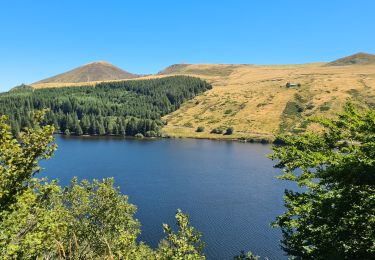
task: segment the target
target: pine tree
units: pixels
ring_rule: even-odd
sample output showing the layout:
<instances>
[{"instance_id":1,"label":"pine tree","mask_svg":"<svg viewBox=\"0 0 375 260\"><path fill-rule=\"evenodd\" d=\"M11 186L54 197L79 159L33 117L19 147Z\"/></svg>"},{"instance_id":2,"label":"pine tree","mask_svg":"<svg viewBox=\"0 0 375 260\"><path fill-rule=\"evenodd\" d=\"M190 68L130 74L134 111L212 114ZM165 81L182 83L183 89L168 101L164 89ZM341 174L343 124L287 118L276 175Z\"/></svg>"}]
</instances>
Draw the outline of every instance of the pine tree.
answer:
<instances>
[{"instance_id":1,"label":"pine tree","mask_svg":"<svg viewBox=\"0 0 375 260\"><path fill-rule=\"evenodd\" d=\"M106 133L105 127L104 126L103 121L97 121L98 129L97 133L100 135L105 135Z\"/></svg>"}]
</instances>

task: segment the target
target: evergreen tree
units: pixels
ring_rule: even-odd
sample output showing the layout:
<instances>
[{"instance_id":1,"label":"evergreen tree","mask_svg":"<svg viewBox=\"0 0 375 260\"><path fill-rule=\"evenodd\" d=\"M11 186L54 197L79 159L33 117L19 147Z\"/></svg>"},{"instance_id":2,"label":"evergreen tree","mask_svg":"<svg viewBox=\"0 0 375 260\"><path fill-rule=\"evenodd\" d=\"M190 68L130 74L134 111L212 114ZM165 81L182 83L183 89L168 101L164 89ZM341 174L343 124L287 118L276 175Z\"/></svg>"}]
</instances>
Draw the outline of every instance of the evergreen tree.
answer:
<instances>
[{"instance_id":1,"label":"evergreen tree","mask_svg":"<svg viewBox=\"0 0 375 260\"><path fill-rule=\"evenodd\" d=\"M100 135L105 135L106 133L106 131L102 120L98 120L100 121L97 121L98 128L97 133Z\"/></svg>"},{"instance_id":2,"label":"evergreen tree","mask_svg":"<svg viewBox=\"0 0 375 260\"><path fill-rule=\"evenodd\" d=\"M79 122L77 120L75 123L74 131L76 135L82 135L83 133L83 131L81 127Z\"/></svg>"},{"instance_id":3,"label":"evergreen tree","mask_svg":"<svg viewBox=\"0 0 375 260\"><path fill-rule=\"evenodd\" d=\"M185 101L211 88L209 84L197 78L182 76L174 76L159 79L107 82L97 84L95 88L89 86L58 88L38 89L34 90L30 87L19 88L15 91L0 94L0 114L9 116L14 133L25 127L30 128L32 119L30 111L47 108L46 119L45 123L54 125L57 131L64 132L68 129L70 133L81 134L76 122L79 122L82 132L88 134L108 134L133 135L140 133L144 135L149 131L159 132L162 126L161 117L175 110Z\"/></svg>"}]
</instances>

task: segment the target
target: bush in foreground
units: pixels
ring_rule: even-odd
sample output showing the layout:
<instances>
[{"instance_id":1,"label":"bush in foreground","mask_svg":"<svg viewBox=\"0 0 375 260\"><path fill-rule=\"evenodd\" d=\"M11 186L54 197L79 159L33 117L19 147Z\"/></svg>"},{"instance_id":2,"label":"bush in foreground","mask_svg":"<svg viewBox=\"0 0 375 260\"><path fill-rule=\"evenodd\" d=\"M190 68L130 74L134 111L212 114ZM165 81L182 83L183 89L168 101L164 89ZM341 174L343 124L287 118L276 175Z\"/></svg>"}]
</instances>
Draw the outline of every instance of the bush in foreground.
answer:
<instances>
[{"instance_id":1,"label":"bush in foreground","mask_svg":"<svg viewBox=\"0 0 375 260\"><path fill-rule=\"evenodd\" d=\"M64 188L58 185L57 181L49 181L33 177L40 171L39 160L50 159L57 146L52 144L54 128L50 126L39 126L43 119L43 114L38 112L35 116L34 127L21 132L18 138L14 138L4 116L0 118L0 259L176 259L204 259L199 233L189 225L188 216L179 211L176 215L178 232L174 233L168 225L163 225L166 236L157 249L153 250L143 243L138 243L137 238L140 233L140 224L134 217L137 208L128 202L128 197L120 193L119 189L113 186L113 179L95 180L91 182L84 180L80 182L76 179L72 180L71 184Z\"/></svg>"},{"instance_id":2,"label":"bush in foreground","mask_svg":"<svg viewBox=\"0 0 375 260\"><path fill-rule=\"evenodd\" d=\"M374 259L375 255L375 110L368 109L359 111L349 104L345 107L345 112L339 115L338 119L319 119L314 121L321 124L324 128L323 133L307 133L297 136L284 136L279 138L283 146L274 146L274 152L271 158L279 161L276 167L283 169L284 174L280 176L281 179L295 182L304 189L297 192L289 190L285 192L285 206L288 210L276 219L274 225L282 228L283 236L282 247L288 255L298 259Z\"/></svg>"}]
</instances>

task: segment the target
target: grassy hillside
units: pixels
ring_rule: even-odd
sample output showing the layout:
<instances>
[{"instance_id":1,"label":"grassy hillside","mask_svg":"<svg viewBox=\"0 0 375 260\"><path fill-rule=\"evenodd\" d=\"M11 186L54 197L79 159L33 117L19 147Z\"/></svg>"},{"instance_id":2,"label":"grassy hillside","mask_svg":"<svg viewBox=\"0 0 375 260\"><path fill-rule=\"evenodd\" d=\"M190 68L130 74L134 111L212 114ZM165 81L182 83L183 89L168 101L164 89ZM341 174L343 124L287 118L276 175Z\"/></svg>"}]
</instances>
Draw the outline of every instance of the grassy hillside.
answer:
<instances>
[{"instance_id":1,"label":"grassy hillside","mask_svg":"<svg viewBox=\"0 0 375 260\"><path fill-rule=\"evenodd\" d=\"M362 104L375 105L375 65L360 65L340 67L327 67L320 63L315 64L272 66L237 65L191 65L185 66L179 71L175 71L171 74L193 75L205 79L213 85L213 89L187 102L180 109L162 118L169 123L163 130L165 134L175 136L205 138L239 138L272 139L277 133L289 131L297 132L304 128L306 118L317 115L331 115L340 110L345 102L349 100ZM234 135L225 135L211 134L210 131L215 128L226 128L230 126L234 128ZM286 87L287 82L301 84L294 87ZM195 131L198 126L204 127L205 131L199 133Z\"/></svg>"},{"instance_id":2,"label":"grassy hillside","mask_svg":"<svg viewBox=\"0 0 375 260\"><path fill-rule=\"evenodd\" d=\"M161 71L156 75L135 79L140 80L147 78L160 78L172 75L188 75L201 78L213 85L212 89L186 102L177 110L161 118L168 124L162 129L165 135L177 137L212 138L219 139L246 138L272 140L279 132L297 132L303 130L306 125L306 119L312 116L321 115L329 116L339 111L348 100L364 105L375 105L375 64L363 64L357 60L364 56L357 54L344 58L345 61L355 65L339 66L327 66L331 63L319 63L296 65L271 65L259 66L255 65L197 64L175 64ZM46 83L33 85L36 88L73 86L77 83ZM210 132L216 128L226 128L233 127L235 133L231 135L213 134ZM196 132L197 127L204 127L204 132ZM87 85L94 85L98 82L86 82ZM292 83L291 87L286 86L288 82Z\"/></svg>"}]
</instances>

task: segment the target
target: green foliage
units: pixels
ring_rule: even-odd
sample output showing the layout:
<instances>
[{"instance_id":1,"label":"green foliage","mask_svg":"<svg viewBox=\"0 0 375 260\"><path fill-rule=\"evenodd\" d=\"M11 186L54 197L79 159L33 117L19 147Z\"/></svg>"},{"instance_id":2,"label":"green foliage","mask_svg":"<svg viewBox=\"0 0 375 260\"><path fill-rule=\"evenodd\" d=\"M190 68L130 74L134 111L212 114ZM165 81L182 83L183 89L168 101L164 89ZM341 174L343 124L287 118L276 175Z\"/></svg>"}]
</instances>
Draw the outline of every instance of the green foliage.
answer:
<instances>
[{"instance_id":1,"label":"green foliage","mask_svg":"<svg viewBox=\"0 0 375 260\"><path fill-rule=\"evenodd\" d=\"M327 111L331 109L331 104L329 102L326 102L321 106L319 108L321 112Z\"/></svg>"},{"instance_id":2,"label":"green foliage","mask_svg":"<svg viewBox=\"0 0 375 260\"><path fill-rule=\"evenodd\" d=\"M289 255L299 259L373 259L375 254L375 111L371 109L359 111L348 103L343 114L339 114L338 119L316 119L325 129L323 133L308 133L298 136L284 136L280 138L285 145L273 147L274 152L271 158L279 161L276 167L283 169L284 173L280 178L286 180L293 181L302 187L302 191L296 191L286 190L285 195L285 204L287 211L276 219L274 225L282 228L283 236L282 247Z\"/></svg>"},{"instance_id":3,"label":"green foliage","mask_svg":"<svg viewBox=\"0 0 375 260\"><path fill-rule=\"evenodd\" d=\"M204 132L205 128L203 126L199 126L198 128L197 126L196 132Z\"/></svg>"},{"instance_id":4,"label":"green foliage","mask_svg":"<svg viewBox=\"0 0 375 260\"><path fill-rule=\"evenodd\" d=\"M211 133L216 134L223 134L224 131L223 128L215 128L211 130Z\"/></svg>"},{"instance_id":5,"label":"green foliage","mask_svg":"<svg viewBox=\"0 0 375 260\"><path fill-rule=\"evenodd\" d=\"M128 197L120 193L119 189L113 187L113 179L105 179L101 182L95 180L91 183L86 180L79 182L74 178L70 185L64 188L63 192L59 195L67 213L63 221L67 222L68 228L66 234L58 242L61 254L68 251L71 244L74 245L73 248L74 255L84 256L85 259L100 257L110 253L119 258L124 258L137 249L136 239L140 232L140 225L138 221L133 218L136 211L136 207L128 202Z\"/></svg>"},{"instance_id":6,"label":"green foliage","mask_svg":"<svg viewBox=\"0 0 375 260\"><path fill-rule=\"evenodd\" d=\"M301 115L301 114L304 110L304 107L302 103L296 99L295 101L289 101L286 105L282 114L282 122L280 125L280 132L283 133L287 131L289 131L295 126L296 122L300 121ZM298 99L301 100L300 95L297 95Z\"/></svg>"},{"instance_id":7,"label":"green foliage","mask_svg":"<svg viewBox=\"0 0 375 260\"><path fill-rule=\"evenodd\" d=\"M232 127L228 127L226 130L225 135L232 135L234 132L234 128Z\"/></svg>"},{"instance_id":8,"label":"green foliage","mask_svg":"<svg viewBox=\"0 0 375 260\"><path fill-rule=\"evenodd\" d=\"M12 132L10 131L10 127L7 123L7 116L0 116L0 211L8 209L10 205L16 201L18 195L22 194L28 187L31 179L40 169L38 162L40 160L47 159L51 157L56 148L56 145L52 145L54 128L50 126L39 127L39 123L43 120L43 112L37 112L33 114L34 121L32 122L34 129L26 128L24 132L20 133L17 139L13 138Z\"/></svg>"},{"instance_id":9,"label":"green foliage","mask_svg":"<svg viewBox=\"0 0 375 260\"><path fill-rule=\"evenodd\" d=\"M225 113L227 115L232 113L232 109L228 109L224 111L224 115Z\"/></svg>"},{"instance_id":10,"label":"green foliage","mask_svg":"<svg viewBox=\"0 0 375 260\"><path fill-rule=\"evenodd\" d=\"M141 242L137 244L137 238L140 233L140 224L134 217L137 208L128 202L128 197L120 193L119 189L114 187L114 179L95 180L91 182L84 180L79 182L75 177L70 184L64 188L60 187L56 181L50 182L33 177L39 170L38 161L42 159L49 159L57 147L52 143L54 129L50 126L41 127L40 124L43 120L43 112L36 112L34 118L33 127L21 132L18 139L14 138L4 116L0 118L0 249L0 259L176 259L204 259L199 233L189 225L187 216L178 211L176 217L179 230L175 235L168 225L163 225L167 235L157 250L153 250Z\"/></svg>"},{"instance_id":11,"label":"green foliage","mask_svg":"<svg viewBox=\"0 0 375 260\"><path fill-rule=\"evenodd\" d=\"M39 89L34 90L26 86L22 86L6 93L0 94L0 114L8 115L10 120L13 132L17 133L24 127L29 127L32 120L31 111L48 108L45 123L55 126L57 133L69 133L73 135L124 135L133 136L138 133L145 135L149 130L159 133L162 126L161 117L178 109L183 102L189 100L207 90L213 88L209 84L198 78L183 76L173 76L158 79L140 80L133 80L99 83L95 87L91 86Z\"/></svg>"},{"instance_id":12,"label":"green foliage","mask_svg":"<svg viewBox=\"0 0 375 260\"><path fill-rule=\"evenodd\" d=\"M140 139L144 138L143 134L139 133L138 132L135 136L135 137Z\"/></svg>"},{"instance_id":13,"label":"green foliage","mask_svg":"<svg viewBox=\"0 0 375 260\"><path fill-rule=\"evenodd\" d=\"M57 195L62 190L55 183L47 184L42 184L36 180L28 180L29 187L25 187L16 197L16 201L10 205L7 209L1 212L0 231L0 259L35 259L45 257L56 251L56 244L55 239L65 235L67 228L67 224L63 220L67 214Z\"/></svg>"},{"instance_id":14,"label":"green foliage","mask_svg":"<svg viewBox=\"0 0 375 260\"><path fill-rule=\"evenodd\" d=\"M312 104L310 103L306 105L306 110L312 110L315 106Z\"/></svg>"},{"instance_id":15,"label":"green foliage","mask_svg":"<svg viewBox=\"0 0 375 260\"><path fill-rule=\"evenodd\" d=\"M32 87L24 84L22 84L20 85L15 87L10 90L12 92L23 92L27 91L32 92Z\"/></svg>"},{"instance_id":16,"label":"green foliage","mask_svg":"<svg viewBox=\"0 0 375 260\"><path fill-rule=\"evenodd\" d=\"M69 130L70 129L66 129L64 132L64 134L68 136L71 135L71 134Z\"/></svg>"},{"instance_id":17,"label":"green foliage","mask_svg":"<svg viewBox=\"0 0 375 260\"><path fill-rule=\"evenodd\" d=\"M166 237L159 245L158 252L162 259L173 259L177 260L182 259L206 259L202 252L204 245L200 238L201 238L201 234L193 227L189 225L189 220L188 216L182 213L179 209L176 214L176 217L178 229L177 233L174 233L172 229L169 225L165 224L163 226L164 232L166 233Z\"/></svg>"},{"instance_id":18,"label":"green foliage","mask_svg":"<svg viewBox=\"0 0 375 260\"><path fill-rule=\"evenodd\" d=\"M133 257L140 249L135 241L140 231L138 221L133 218L136 210L134 205L129 204L126 196L120 194L117 188L113 188L113 179L106 179L101 182L95 180L91 183L85 180L79 183L75 178L72 183L63 190L56 182L44 183L36 182L33 188L23 193L9 211L2 213L3 218L0 226L3 231L0 236L0 246L2 254L2 259L15 258L38 258L59 257L73 259L89 259L112 255L118 258ZM142 244L142 250L152 251Z\"/></svg>"},{"instance_id":19,"label":"green foliage","mask_svg":"<svg viewBox=\"0 0 375 260\"><path fill-rule=\"evenodd\" d=\"M303 108L299 103L293 101L289 101L286 105L285 110L284 108L283 114L287 115L288 116L300 116L300 113L303 112L304 109Z\"/></svg>"},{"instance_id":20,"label":"green foliage","mask_svg":"<svg viewBox=\"0 0 375 260\"><path fill-rule=\"evenodd\" d=\"M183 126L186 127L192 128L193 126L191 122L187 122L186 124L185 122Z\"/></svg>"},{"instance_id":21,"label":"green foliage","mask_svg":"<svg viewBox=\"0 0 375 260\"><path fill-rule=\"evenodd\" d=\"M159 135L157 132L153 131L147 131L145 134L146 137L158 137Z\"/></svg>"}]
</instances>

